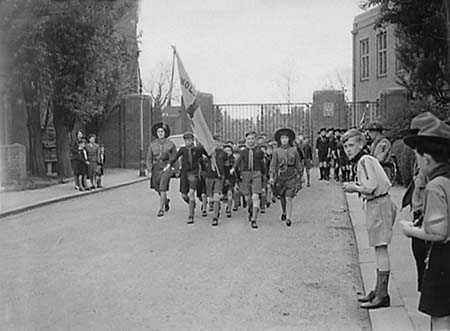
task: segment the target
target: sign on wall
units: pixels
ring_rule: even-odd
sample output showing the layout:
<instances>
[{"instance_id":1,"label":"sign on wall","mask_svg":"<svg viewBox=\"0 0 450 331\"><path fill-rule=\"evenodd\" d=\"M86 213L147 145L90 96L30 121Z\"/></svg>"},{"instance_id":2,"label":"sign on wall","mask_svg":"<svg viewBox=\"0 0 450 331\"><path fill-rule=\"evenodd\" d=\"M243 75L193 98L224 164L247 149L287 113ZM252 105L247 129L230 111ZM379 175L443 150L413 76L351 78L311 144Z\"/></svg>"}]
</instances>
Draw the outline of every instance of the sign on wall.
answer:
<instances>
[{"instance_id":1,"label":"sign on wall","mask_svg":"<svg viewBox=\"0 0 450 331\"><path fill-rule=\"evenodd\" d=\"M335 104L332 102L324 102L323 105L323 116L326 117L334 117L334 108Z\"/></svg>"}]
</instances>

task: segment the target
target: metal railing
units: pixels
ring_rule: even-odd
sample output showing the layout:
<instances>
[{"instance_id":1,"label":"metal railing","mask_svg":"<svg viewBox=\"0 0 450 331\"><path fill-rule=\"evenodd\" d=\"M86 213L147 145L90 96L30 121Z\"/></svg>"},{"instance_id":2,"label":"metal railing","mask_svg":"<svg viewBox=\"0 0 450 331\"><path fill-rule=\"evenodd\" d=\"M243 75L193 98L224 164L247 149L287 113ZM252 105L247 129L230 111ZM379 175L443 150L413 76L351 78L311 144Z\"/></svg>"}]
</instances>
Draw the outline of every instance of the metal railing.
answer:
<instances>
[{"instance_id":1,"label":"metal railing","mask_svg":"<svg viewBox=\"0 0 450 331\"><path fill-rule=\"evenodd\" d=\"M378 102L347 102L347 124L348 128L355 127L359 128L366 127L371 121L380 120L380 108Z\"/></svg>"},{"instance_id":2,"label":"metal railing","mask_svg":"<svg viewBox=\"0 0 450 331\"><path fill-rule=\"evenodd\" d=\"M310 137L312 132L311 109L311 103L267 103L265 104L216 104L214 107L214 132L222 135L225 140L231 140L235 142L244 138L246 132L253 130L259 134L264 132L270 139L278 128L288 127L294 130L297 134L301 133L305 136Z\"/></svg>"}]
</instances>

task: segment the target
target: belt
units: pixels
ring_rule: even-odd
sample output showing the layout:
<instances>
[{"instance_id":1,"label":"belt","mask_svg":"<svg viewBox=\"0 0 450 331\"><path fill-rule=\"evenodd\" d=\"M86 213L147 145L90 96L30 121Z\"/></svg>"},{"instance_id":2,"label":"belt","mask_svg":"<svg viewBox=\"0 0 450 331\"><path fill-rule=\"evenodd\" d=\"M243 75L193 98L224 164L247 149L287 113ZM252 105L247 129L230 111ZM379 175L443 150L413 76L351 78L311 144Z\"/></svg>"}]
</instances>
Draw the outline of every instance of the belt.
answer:
<instances>
[{"instance_id":1,"label":"belt","mask_svg":"<svg viewBox=\"0 0 450 331\"><path fill-rule=\"evenodd\" d=\"M370 201L371 201L384 197L389 195L389 193L387 192L385 193L380 195L369 199L369 198L365 200Z\"/></svg>"}]
</instances>

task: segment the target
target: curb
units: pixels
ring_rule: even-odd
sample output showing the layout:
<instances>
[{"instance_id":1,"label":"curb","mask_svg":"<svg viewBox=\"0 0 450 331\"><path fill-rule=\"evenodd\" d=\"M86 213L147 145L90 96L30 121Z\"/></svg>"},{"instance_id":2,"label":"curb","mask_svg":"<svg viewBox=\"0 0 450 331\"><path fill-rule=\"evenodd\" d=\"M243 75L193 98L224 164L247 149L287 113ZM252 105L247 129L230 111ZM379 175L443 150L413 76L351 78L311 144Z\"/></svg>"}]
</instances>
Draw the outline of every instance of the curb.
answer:
<instances>
[{"instance_id":1,"label":"curb","mask_svg":"<svg viewBox=\"0 0 450 331\"><path fill-rule=\"evenodd\" d=\"M85 191L81 192L73 193L58 197L52 198L23 206L3 212L0 212L0 219L4 218L21 213L34 209L49 205L55 203L86 196L87 195L95 194L126 186L149 180L147 176L144 178L140 178L112 185L101 189Z\"/></svg>"},{"instance_id":2,"label":"curb","mask_svg":"<svg viewBox=\"0 0 450 331\"><path fill-rule=\"evenodd\" d=\"M398 330L410 331L414 330L413 326L396 282L395 275L391 273L390 295L391 293L391 306L387 308L368 310L369 321L373 331ZM358 258L362 288L366 290L372 287L375 279L371 279L376 267L374 256L373 248L369 248L369 255L368 248L364 246L362 238L368 235L361 230L361 225L357 221L353 219L354 215L357 211L350 209L351 205L348 200L348 195L344 192L345 205L348 216L353 230Z\"/></svg>"}]
</instances>

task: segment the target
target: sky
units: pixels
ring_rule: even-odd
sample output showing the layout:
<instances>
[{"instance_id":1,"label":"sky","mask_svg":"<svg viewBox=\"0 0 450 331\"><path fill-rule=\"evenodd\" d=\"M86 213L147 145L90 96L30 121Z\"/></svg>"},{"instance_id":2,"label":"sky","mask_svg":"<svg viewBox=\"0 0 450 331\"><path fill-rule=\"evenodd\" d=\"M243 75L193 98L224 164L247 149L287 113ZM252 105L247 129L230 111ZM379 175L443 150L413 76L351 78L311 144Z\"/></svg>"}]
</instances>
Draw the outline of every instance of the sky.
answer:
<instances>
[{"instance_id":1,"label":"sky","mask_svg":"<svg viewBox=\"0 0 450 331\"><path fill-rule=\"evenodd\" d=\"M337 75L347 88L351 88L352 40L351 32L354 16L362 12L358 6L359 0L157 0L140 0L140 11L138 29L142 35L140 47L140 64L144 89L149 89L153 78L158 76L162 66L170 67L172 59L171 45L175 45L189 75L197 90L213 94L215 103L243 103L288 102L287 87L291 85L290 102L311 102L313 91L328 88L342 88Z\"/></svg>"}]
</instances>

